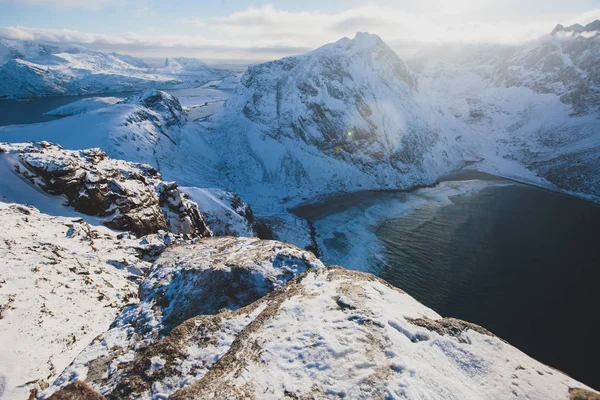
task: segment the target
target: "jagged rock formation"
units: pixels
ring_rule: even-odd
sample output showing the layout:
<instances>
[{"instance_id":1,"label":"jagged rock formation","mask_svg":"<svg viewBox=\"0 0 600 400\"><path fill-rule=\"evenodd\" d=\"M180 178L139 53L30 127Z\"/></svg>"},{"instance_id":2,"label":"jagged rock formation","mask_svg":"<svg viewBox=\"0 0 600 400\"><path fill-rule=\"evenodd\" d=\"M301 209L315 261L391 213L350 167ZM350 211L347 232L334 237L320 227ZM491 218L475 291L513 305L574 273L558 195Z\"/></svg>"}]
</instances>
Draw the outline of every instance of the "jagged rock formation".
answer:
<instances>
[{"instance_id":1,"label":"jagged rock formation","mask_svg":"<svg viewBox=\"0 0 600 400\"><path fill-rule=\"evenodd\" d=\"M165 92L152 89L141 92L140 94L134 95L122 101L121 104L132 104L141 106L126 118L125 126L136 125L141 125L148 123L154 125L155 130L159 132L170 140L172 144L177 144L176 138L170 134L171 128L180 127L186 122L186 116L178 100Z\"/></svg>"},{"instance_id":2,"label":"jagged rock formation","mask_svg":"<svg viewBox=\"0 0 600 400\"><path fill-rule=\"evenodd\" d=\"M216 236L227 236L258 237L262 239L273 239L273 233L267 223L256 217L250 205L242 200L238 194L217 189L212 189L192 187L185 187L181 190L201 207L203 216Z\"/></svg>"},{"instance_id":3,"label":"jagged rock formation","mask_svg":"<svg viewBox=\"0 0 600 400\"><path fill-rule=\"evenodd\" d=\"M580 24L576 24L566 27L560 24L555 27L551 33L553 35L564 33L586 33L595 34L600 32L600 20L596 20L584 26Z\"/></svg>"},{"instance_id":4,"label":"jagged rock formation","mask_svg":"<svg viewBox=\"0 0 600 400\"><path fill-rule=\"evenodd\" d=\"M174 247L164 252L154 265L140 287L140 304L125 308L107 332L95 340L65 371L48 393L79 379L86 379L88 384L105 395L114 398L131 398L159 396L163 392L162 385L168 387L171 392L200 378L218 357L227 351L236 335L250 320L250 316L234 311L251 303L272 291L284 286L287 282L309 268L322 268L323 264L311 254L293 246L273 241L262 241L258 239L225 237L202 240L195 245ZM129 388L122 382L131 374L139 372L140 365L146 366L146 356L154 351L152 345L165 336L170 336L173 330L186 320L199 315L211 316L222 313L239 315L235 322L229 321L222 334L210 335L208 330L200 348L185 354L174 348L173 357L179 354L188 358L178 360L171 375L162 380L157 377L155 382L142 382L143 388ZM180 368L185 374L175 374ZM217 325L218 319L211 318Z\"/></svg>"},{"instance_id":5,"label":"jagged rock formation","mask_svg":"<svg viewBox=\"0 0 600 400\"><path fill-rule=\"evenodd\" d=\"M183 196L176 183L163 181L159 173L148 165L130 163L111 159L99 149L71 151L46 142L31 144L3 144L0 148L0 156L12 164L15 171L46 192L53 195L64 195L69 205L82 213L103 217L105 225L116 229L133 231L140 236L161 231L167 231L192 237L199 236L208 236L212 234L197 205Z\"/></svg>"}]
</instances>

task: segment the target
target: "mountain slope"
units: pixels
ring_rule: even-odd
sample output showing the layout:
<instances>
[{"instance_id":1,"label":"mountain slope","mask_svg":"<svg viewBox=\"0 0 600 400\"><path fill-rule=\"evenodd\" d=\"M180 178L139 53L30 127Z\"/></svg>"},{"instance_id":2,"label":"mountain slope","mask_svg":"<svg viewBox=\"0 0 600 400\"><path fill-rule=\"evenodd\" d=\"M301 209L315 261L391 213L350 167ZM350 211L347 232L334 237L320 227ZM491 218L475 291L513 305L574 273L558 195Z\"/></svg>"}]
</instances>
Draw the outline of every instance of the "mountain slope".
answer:
<instances>
[{"instance_id":1,"label":"mountain slope","mask_svg":"<svg viewBox=\"0 0 600 400\"><path fill-rule=\"evenodd\" d=\"M527 181L536 180L535 173L547 181L537 181L543 185L565 191L600 202L600 180L595 172L600 170L600 118L600 35L596 30L573 34L571 29L556 28L553 34L522 46L460 46L430 49L419 53L408 62L417 73L420 93L433 107L438 108L461 125L464 135L460 142L484 159L476 168ZM515 162L522 167L521 171L515 168Z\"/></svg>"},{"instance_id":2,"label":"mountain slope","mask_svg":"<svg viewBox=\"0 0 600 400\"><path fill-rule=\"evenodd\" d=\"M217 167L233 187L257 189L261 187L279 197L315 194L364 188L404 187L431 182L441 175L461 165L462 159L470 157L454 144L454 136L459 135L451 129L443 131L434 121L432 109L416 101L416 79L392 50L377 35L359 34L352 40L346 38L301 56L290 57L249 68L223 108L212 116L210 121L204 124L207 142L223 159ZM228 149L236 149L236 157L227 156Z\"/></svg>"},{"instance_id":3,"label":"mountain slope","mask_svg":"<svg viewBox=\"0 0 600 400\"><path fill-rule=\"evenodd\" d=\"M336 267L306 268L312 258L280 243L220 238L169 250L156 262L149 276L141 286L142 303L126 309L107 333L91 343L42 397L80 379L109 399L154 399L170 397L174 399L249 398L385 398L472 399L489 398L570 399L576 393L593 397L598 395L577 381L530 358L480 326L452 318L443 318L405 293L370 275ZM212 299L190 310L191 301L223 286L223 279L240 280L245 291L253 285L263 294L272 290L262 287L276 278L279 288L251 303L244 294L238 301L240 286L228 282L225 296L236 300L218 313ZM167 329L159 340L146 339L162 331L173 310L189 311L187 320L176 318L178 325ZM286 254L277 261L265 262L271 252L278 248ZM243 279L253 270L258 274L256 281ZM231 265L231 271L220 274L224 262ZM144 318L135 318L133 310L144 311ZM163 314L163 322L155 324L153 319ZM183 275L190 284L181 284Z\"/></svg>"}]
</instances>

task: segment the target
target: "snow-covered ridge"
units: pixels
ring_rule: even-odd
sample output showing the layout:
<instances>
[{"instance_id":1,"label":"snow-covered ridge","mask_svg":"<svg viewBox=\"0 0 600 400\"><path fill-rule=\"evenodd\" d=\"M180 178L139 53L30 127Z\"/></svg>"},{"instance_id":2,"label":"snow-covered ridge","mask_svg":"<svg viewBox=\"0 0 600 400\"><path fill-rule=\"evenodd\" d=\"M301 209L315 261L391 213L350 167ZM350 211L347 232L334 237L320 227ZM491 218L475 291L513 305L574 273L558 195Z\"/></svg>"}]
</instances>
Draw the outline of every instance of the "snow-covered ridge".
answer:
<instances>
[{"instance_id":1,"label":"snow-covered ridge","mask_svg":"<svg viewBox=\"0 0 600 400\"><path fill-rule=\"evenodd\" d=\"M322 268L323 264L312 254L283 243L256 239L227 237L202 240L194 245L174 247L164 252L151 269L140 287L140 304L125 308L107 332L95 340L73 362L49 390L45 392L45 396L72 382L83 380L102 394L120 398L157 398L168 394L163 391L162 385L168 385L171 392L201 378L215 361L229 349L237 333L252 319L249 315L240 314L235 322L229 321L223 326L223 333L205 331L201 346L208 345L208 349L178 362L179 367L168 365L181 372L167 377L161 374L146 382L127 383L141 366L145 371L148 358L155 351L152 346L186 320L199 315L210 316L222 313L229 314L252 303L270 292L279 288L309 268ZM148 371L151 375L155 369L164 366L164 362L153 360ZM175 347L168 357L186 356ZM143 385L144 394L140 392L139 384ZM164 349L162 340L156 345ZM211 319L218 324L219 319Z\"/></svg>"},{"instance_id":2,"label":"snow-covered ridge","mask_svg":"<svg viewBox=\"0 0 600 400\"><path fill-rule=\"evenodd\" d=\"M581 34L583 33L594 34L594 35L600 32L600 20L596 20L584 26L580 24L576 24L566 27L560 24L555 27L551 34L555 35L563 33L576 33Z\"/></svg>"},{"instance_id":3,"label":"snow-covered ridge","mask_svg":"<svg viewBox=\"0 0 600 400\"><path fill-rule=\"evenodd\" d=\"M166 68L150 68L143 61L130 56L113 53L104 53L90 50L80 46L57 46L40 43L0 39L0 98L21 98L54 95L72 95L134 91L152 88L196 87L213 80L219 80L231 75L229 71L212 68L197 59L176 59L168 61Z\"/></svg>"},{"instance_id":4,"label":"snow-covered ridge","mask_svg":"<svg viewBox=\"0 0 600 400\"><path fill-rule=\"evenodd\" d=\"M59 116L71 116L103 108L120 102L124 100L123 98L113 97L94 97L90 98L84 98L57 108L45 113L46 115Z\"/></svg>"}]
</instances>

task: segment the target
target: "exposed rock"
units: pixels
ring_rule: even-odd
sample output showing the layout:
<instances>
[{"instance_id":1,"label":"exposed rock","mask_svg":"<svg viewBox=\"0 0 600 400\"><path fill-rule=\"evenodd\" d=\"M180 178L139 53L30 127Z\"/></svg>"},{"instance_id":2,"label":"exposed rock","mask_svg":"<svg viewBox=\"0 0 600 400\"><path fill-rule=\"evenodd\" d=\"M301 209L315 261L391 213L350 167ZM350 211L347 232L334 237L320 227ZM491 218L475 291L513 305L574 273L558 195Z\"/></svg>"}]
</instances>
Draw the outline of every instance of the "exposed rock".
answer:
<instances>
[{"instance_id":1,"label":"exposed rock","mask_svg":"<svg viewBox=\"0 0 600 400\"><path fill-rule=\"evenodd\" d=\"M185 198L180 191L176 183L163 181L159 173L149 165L131 163L111 159L99 149L71 151L46 142L30 144L3 144L1 148L2 157L12 163L16 172L51 195L64 195L69 205L82 213L104 217L104 224L114 229L129 230L140 236L158 232L162 230L193 237L198 236L210 236L211 232L203 218L197 204Z\"/></svg>"},{"instance_id":2,"label":"exposed rock","mask_svg":"<svg viewBox=\"0 0 600 400\"><path fill-rule=\"evenodd\" d=\"M45 395L78 379L83 379L102 394L111 398L136 398L143 390L156 395L163 392L158 377L163 376L171 393L187 382L199 379L218 358L227 351L236 334L263 309L251 306L241 311L237 310L280 288L307 269L324 267L314 255L293 246L274 241L265 241L254 238L221 237L204 239L193 245L172 247L166 250L156 262L139 289L140 303L134 306L126 307L107 332L92 342L63 373ZM191 354L176 348L175 343L186 344L186 340L175 338L203 335L198 353ZM180 366L192 376L174 375L174 366L160 360L172 360L185 353L191 357L186 364ZM211 326L196 329L183 321L198 316ZM122 379L143 380L134 387L125 388ZM133 379L133 374L147 373L155 378L142 377ZM165 336L170 338L156 343ZM164 349L169 354L161 354Z\"/></svg>"},{"instance_id":3,"label":"exposed rock","mask_svg":"<svg viewBox=\"0 0 600 400\"><path fill-rule=\"evenodd\" d=\"M128 119L128 123L139 123L144 121L148 121L152 123L166 135L168 134L167 128L177 125L181 125L187 120L179 101L175 98L166 92L153 89L149 89L139 94L134 95L122 101L122 104L138 104L142 107Z\"/></svg>"},{"instance_id":4,"label":"exposed rock","mask_svg":"<svg viewBox=\"0 0 600 400\"><path fill-rule=\"evenodd\" d=\"M422 327L435 332L441 335L450 335L458 339L462 343L469 343L469 339L464 333L468 330L473 330L483 335L494 336L492 333L481 327L475 324L454 318L442 318L437 320L433 320L425 318L421 318L417 319L406 319L410 323Z\"/></svg>"},{"instance_id":5,"label":"exposed rock","mask_svg":"<svg viewBox=\"0 0 600 400\"><path fill-rule=\"evenodd\" d=\"M268 224L264 221L255 217L253 210L248 203L244 202L238 194L218 189L190 187L183 187L182 191L201 207L203 216L210 227L212 232L217 236L227 236L258 237L262 239L273 239L273 234Z\"/></svg>"},{"instance_id":6,"label":"exposed rock","mask_svg":"<svg viewBox=\"0 0 600 400\"><path fill-rule=\"evenodd\" d=\"M569 390L570 395L569 400L600 400L600 395L599 393L581 388L573 388Z\"/></svg>"}]
</instances>

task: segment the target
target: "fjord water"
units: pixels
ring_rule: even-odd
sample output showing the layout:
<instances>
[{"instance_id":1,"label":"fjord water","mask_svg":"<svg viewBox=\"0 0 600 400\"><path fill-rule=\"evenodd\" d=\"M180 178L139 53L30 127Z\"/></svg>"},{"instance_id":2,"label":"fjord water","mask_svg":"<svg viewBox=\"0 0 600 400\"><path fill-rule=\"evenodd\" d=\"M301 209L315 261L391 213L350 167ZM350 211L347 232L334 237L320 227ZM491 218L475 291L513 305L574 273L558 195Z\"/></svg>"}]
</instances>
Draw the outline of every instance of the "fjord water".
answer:
<instances>
[{"instance_id":1,"label":"fjord water","mask_svg":"<svg viewBox=\"0 0 600 400\"><path fill-rule=\"evenodd\" d=\"M600 207L581 200L522 185L491 186L475 193L453 198L451 206L425 206L399 218L388 220L380 225L376 233L383 246L379 276L405 291L444 316L460 318L483 326L529 355L576 378L596 389L600 388L600 319L598 289L600 278Z\"/></svg>"}]
</instances>

